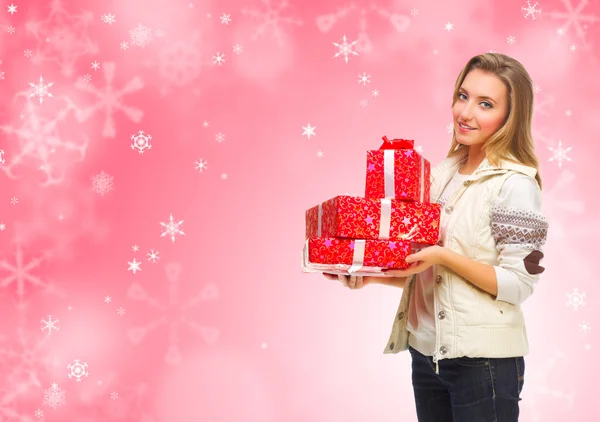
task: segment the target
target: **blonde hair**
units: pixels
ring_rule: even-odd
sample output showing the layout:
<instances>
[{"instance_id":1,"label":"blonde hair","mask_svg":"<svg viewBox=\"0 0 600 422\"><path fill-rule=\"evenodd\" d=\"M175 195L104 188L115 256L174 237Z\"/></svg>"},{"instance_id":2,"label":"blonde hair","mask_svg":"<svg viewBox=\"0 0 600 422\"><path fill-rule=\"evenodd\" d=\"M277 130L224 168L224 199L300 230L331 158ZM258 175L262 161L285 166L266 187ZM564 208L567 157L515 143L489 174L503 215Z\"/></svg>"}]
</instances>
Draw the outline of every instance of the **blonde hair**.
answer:
<instances>
[{"instance_id":1,"label":"blonde hair","mask_svg":"<svg viewBox=\"0 0 600 422\"><path fill-rule=\"evenodd\" d=\"M479 69L494 75L500 79L507 88L509 109L507 118L501 128L491 136L483 145L487 158L491 165L498 165L500 160L516 161L521 164L536 168L537 172L535 177L541 190L542 184L538 159L535 153L535 147L531 131L534 102L534 96L532 80L524 67L519 61L500 53L486 53L472 57L461 71L455 84L452 107L459 98L459 89L468 73L474 69ZM455 133L453 133L451 145L448 156L461 147L468 148L468 146L457 142Z\"/></svg>"}]
</instances>

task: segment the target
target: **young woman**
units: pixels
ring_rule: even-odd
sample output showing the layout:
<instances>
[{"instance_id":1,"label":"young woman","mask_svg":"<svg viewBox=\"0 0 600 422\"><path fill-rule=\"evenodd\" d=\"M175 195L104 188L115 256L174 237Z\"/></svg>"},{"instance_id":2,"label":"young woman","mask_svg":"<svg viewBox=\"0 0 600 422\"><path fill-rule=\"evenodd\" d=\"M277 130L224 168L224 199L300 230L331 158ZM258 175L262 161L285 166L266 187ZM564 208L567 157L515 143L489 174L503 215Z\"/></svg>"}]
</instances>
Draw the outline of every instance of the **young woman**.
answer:
<instances>
[{"instance_id":1,"label":"young woman","mask_svg":"<svg viewBox=\"0 0 600 422\"><path fill-rule=\"evenodd\" d=\"M528 341L521 303L532 294L544 268L540 264L549 226L541 208L541 180L531 132L533 108L533 90L531 78L520 62L503 54L488 53L472 57L460 73L455 84L452 106L454 133L448 157L431 171L431 202L442 204L439 244L426 247L408 256L409 268L405 270L387 270L388 277L325 276L338 279L351 289L360 288L370 283L379 283L404 288L384 353L395 353L409 349L412 360L412 381L419 422L487 422L512 422L518 420L520 395L524 384L524 357L528 352Z\"/></svg>"}]
</instances>

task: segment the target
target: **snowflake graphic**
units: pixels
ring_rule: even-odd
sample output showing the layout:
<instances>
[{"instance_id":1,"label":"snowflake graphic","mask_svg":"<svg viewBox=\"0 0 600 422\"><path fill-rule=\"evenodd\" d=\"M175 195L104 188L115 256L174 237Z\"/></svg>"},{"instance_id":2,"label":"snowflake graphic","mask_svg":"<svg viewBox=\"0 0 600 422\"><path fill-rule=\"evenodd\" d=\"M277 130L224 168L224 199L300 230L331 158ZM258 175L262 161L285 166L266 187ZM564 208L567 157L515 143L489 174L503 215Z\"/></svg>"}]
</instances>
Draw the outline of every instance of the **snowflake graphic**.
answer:
<instances>
[{"instance_id":1,"label":"snowflake graphic","mask_svg":"<svg viewBox=\"0 0 600 422\"><path fill-rule=\"evenodd\" d=\"M46 335L26 334L22 327L17 327L16 345L12 345L7 349L0 349L0 360L5 361L9 370L6 375L9 382L13 385L17 385L34 386L38 388L42 386L40 379L46 375L47 368L53 365L49 358L46 345L51 336Z\"/></svg>"},{"instance_id":2,"label":"snowflake graphic","mask_svg":"<svg viewBox=\"0 0 600 422\"><path fill-rule=\"evenodd\" d=\"M242 14L247 15L260 20L261 22L251 37L254 42L261 35L263 35L266 29L269 27L279 46L284 46L286 35L282 28L282 24L294 25L299 26L303 25L302 21L295 18L282 16L282 12L285 8L289 7L288 0L281 0L279 6L275 9L271 4L271 0L261 0L265 7L265 10L247 9L246 8L242 9Z\"/></svg>"},{"instance_id":3,"label":"snowflake graphic","mask_svg":"<svg viewBox=\"0 0 600 422\"><path fill-rule=\"evenodd\" d=\"M591 323L590 323L586 321L581 323L580 322L579 326L581 330L582 331L586 333L591 331Z\"/></svg>"},{"instance_id":4,"label":"snowflake graphic","mask_svg":"<svg viewBox=\"0 0 600 422\"><path fill-rule=\"evenodd\" d=\"M587 23L594 23L600 21L600 18L594 15L583 15L582 11L588 3L588 0L581 0L575 10L572 4L572 0L561 0L561 3L567 8L566 12L551 12L550 15L553 19L566 19L565 25L560 26L563 32L569 29L570 26L573 25L579 38L585 42L584 22Z\"/></svg>"},{"instance_id":5,"label":"snowflake graphic","mask_svg":"<svg viewBox=\"0 0 600 422\"><path fill-rule=\"evenodd\" d=\"M44 413L43 410L39 409L36 409L35 413L34 411L34 416L39 419L42 419L44 417Z\"/></svg>"},{"instance_id":6,"label":"snowflake graphic","mask_svg":"<svg viewBox=\"0 0 600 422\"><path fill-rule=\"evenodd\" d=\"M556 160L558 162L559 170L562 166L563 159L564 160L572 161L570 157L567 156L568 152L573 148L571 147L564 149L562 147L562 140L558 140L558 147L559 148L555 149L551 147L548 147L550 151L554 154L548 161L554 161Z\"/></svg>"},{"instance_id":7,"label":"snowflake graphic","mask_svg":"<svg viewBox=\"0 0 600 422\"><path fill-rule=\"evenodd\" d=\"M40 256L25 263L23 251L20 242L16 246L15 260L14 264L10 263L5 259L0 260L0 269L7 271L11 274L0 279L0 287L6 287L14 282L16 286L19 302L22 302L25 291L25 284L29 283L34 286L48 288L50 287L39 278L31 274L32 270L39 267L42 262L50 256L50 252L45 252Z\"/></svg>"},{"instance_id":8,"label":"snowflake graphic","mask_svg":"<svg viewBox=\"0 0 600 422\"><path fill-rule=\"evenodd\" d=\"M364 87L367 83L371 83L370 79L370 75L369 75L365 72L364 71L362 75L359 74L358 77L358 83L363 85Z\"/></svg>"},{"instance_id":9,"label":"snowflake graphic","mask_svg":"<svg viewBox=\"0 0 600 422\"><path fill-rule=\"evenodd\" d=\"M72 377L76 378L77 382L80 382L83 377L87 377L89 375L87 371L87 363L83 363L83 364L77 359L75 359L73 364L68 364L67 367L69 370L69 375L68 373L69 378L73 378Z\"/></svg>"},{"instance_id":10,"label":"snowflake graphic","mask_svg":"<svg viewBox=\"0 0 600 422\"><path fill-rule=\"evenodd\" d=\"M359 105L364 108L367 107L368 103L369 102L365 99L361 99L359 102Z\"/></svg>"},{"instance_id":11,"label":"snowflake graphic","mask_svg":"<svg viewBox=\"0 0 600 422\"><path fill-rule=\"evenodd\" d=\"M110 296L105 296L104 301L104 302L108 304L109 303L113 300L112 299Z\"/></svg>"},{"instance_id":12,"label":"snowflake graphic","mask_svg":"<svg viewBox=\"0 0 600 422\"><path fill-rule=\"evenodd\" d=\"M372 92L372 96L374 97L378 97L379 95L379 91L377 90L373 90Z\"/></svg>"},{"instance_id":13,"label":"snowflake graphic","mask_svg":"<svg viewBox=\"0 0 600 422\"><path fill-rule=\"evenodd\" d=\"M205 171L207 168L207 163L205 160L201 159L197 161L196 161L195 165L197 170L198 170L201 172Z\"/></svg>"},{"instance_id":14,"label":"snowflake graphic","mask_svg":"<svg viewBox=\"0 0 600 422\"><path fill-rule=\"evenodd\" d=\"M159 258L159 251L155 251L154 249L150 249L152 250L147 254L148 258L148 261L152 261L152 263L155 263Z\"/></svg>"},{"instance_id":15,"label":"snowflake graphic","mask_svg":"<svg viewBox=\"0 0 600 422\"><path fill-rule=\"evenodd\" d=\"M48 334L52 334L52 330L59 331L59 327L56 325L60 322L59 321L58 319L52 319L53 318L50 314L46 320L42 319L41 321L42 325L41 330L43 331L47 330Z\"/></svg>"},{"instance_id":16,"label":"snowflake graphic","mask_svg":"<svg viewBox=\"0 0 600 422\"><path fill-rule=\"evenodd\" d=\"M164 229L164 230L160 237L171 236L172 242L174 243L176 235L185 235L185 233L181 230L180 226L183 224L184 220L177 222L174 221L172 214L170 214L169 221L168 223L160 222L160 224Z\"/></svg>"},{"instance_id":17,"label":"snowflake graphic","mask_svg":"<svg viewBox=\"0 0 600 422\"><path fill-rule=\"evenodd\" d=\"M14 34L16 29L12 26L8 26L6 29L7 32L12 35L13 34Z\"/></svg>"},{"instance_id":18,"label":"snowflake graphic","mask_svg":"<svg viewBox=\"0 0 600 422\"><path fill-rule=\"evenodd\" d=\"M12 205L16 205L18 202L18 198L16 197L11 197L10 201Z\"/></svg>"},{"instance_id":19,"label":"snowflake graphic","mask_svg":"<svg viewBox=\"0 0 600 422\"><path fill-rule=\"evenodd\" d=\"M128 262L129 266L128 271L132 271L134 275L136 272L137 271L141 271L140 264L141 266L141 262L137 262L135 258L134 258L133 262Z\"/></svg>"},{"instance_id":20,"label":"snowflake graphic","mask_svg":"<svg viewBox=\"0 0 600 422\"><path fill-rule=\"evenodd\" d=\"M218 143L222 143L225 139L225 135L222 133L220 132L215 135L215 138Z\"/></svg>"},{"instance_id":21,"label":"snowflake graphic","mask_svg":"<svg viewBox=\"0 0 600 422\"><path fill-rule=\"evenodd\" d=\"M44 84L42 75L40 76L40 80L38 84L30 83L31 89L30 97L36 97L39 99L39 103L42 104L44 97L53 98L53 95L47 90L55 83Z\"/></svg>"},{"instance_id":22,"label":"snowflake graphic","mask_svg":"<svg viewBox=\"0 0 600 422\"><path fill-rule=\"evenodd\" d=\"M123 307L119 307L117 311L117 313L119 316L123 316L125 313L125 309Z\"/></svg>"},{"instance_id":23,"label":"snowflake graphic","mask_svg":"<svg viewBox=\"0 0 600 422\"><path fill-rule=\"evenodd\" d=\"M132 248L133 251L135 252L139 251L139 246L137 245L133 245Z\"/></svg>"},{"instance_id":24,"label":"snowflake graphic","mask_svg":"<svg viewBox=\"0 0 600 422\"><path fill-rule=\"evenodd\" d=\"M75 64L81 56L98 54L98 47L91 40L87 34L87 27L93 20L93 14L87 10L78 15L69 14L62 6L63 0L50 0L50 13L44 21L29 20L25 25L26 31L37 39L37 46L36 53L32 60L34 64L41 64L45 62L55 62L60 65L63 75L69 77L73 75Z\"/></svg>"},{"instance_id":25,"label":"snowflake graphic","mask_svg":"<svg viewBox=\"0 0 600 422\"><path fill-rule=\"evenodd\" d=\"M44 399L43 404L52 408L55 409L65 404L66 402L66 395L65 391L60 388L56 383L53 383L51 387L44 392Z\"/></svg>"},{"instance_id":26,"label":"snowflake graphic","mask_svg":"<svg viewBox=\"0 0 600 422\"><path fill-rule=\"evenodd\" d=\"M88 83L90 83L92 79L92 76L90 74L86 74L85 76L84 74L83 80Z\"/></svg>"},{"instance_id":27,"label":"snowflake graphic","mask_svg":"<svg viewBox=\"0 0 600 422\"><path fill-rule=\"evenodd\" d=\"M309 138L310 140L310 136L316 136L315 132L316 127L312 127L310 123L309 122L308 126L302 128L304 131L302 135L302 136L306 135L308 140Z\"/></svg>"},{"instance_id":28,"label":"snowflake graphic","mask_svg":"<svg viewBox=\"0 0 600 422\"><path fill-rule=\"evenodd\" d=\"M24 56L28 58L31 58L33 54L33 52L31 50L27 49L25 50L24 51Z\"/></svg>"},{"instance_id":29,"label":"snowflake graphic","mask_svg":"<svg viewBox=\"0 0 600 422\"><path fill-rule=\"evenodd\" d=\"M100 67L100 63L97 61L95 61L91 63L91 66L94 71L98 70Z\"/></svg>"},{"instance_id":30,"label":"snowflake graphic","mask_svg":"<svg viewBox=\"0 0 600 422\"><path fill-rule=\"evenodd\" d=\"M123 41L120 44L120 48L123 50L127 50L129 48L129 44L127 42Z\"/></svg>"},{"instance_id":31,"label":"snowflake graphic","mask_svg":"<svg viewBox=\"0 0 600 422\"><path fill-rule=\"evenodd\" d=\"M347 65L349 56L352 55L358 56L358 53L353 49L357 42L356 40L349 44L347 41L346 35L344 35L341 43L333 43L338 49L334 56L334 59L342 55Z\"/></svg>"},{"instance_id":32,"label":"snowflake graphic","mask_svg":"<svg viewBox=\"0 0 600 422\"><path fill-rule=\"evenodd\" d=\"M243 49L242 45L238 44L237 44L233 46L233 52L238 55L242 53Z\"/></svg>"},{"instance_id":33,"label":"snowflake graphic","mask_svg":"<svg viewBox=\"0 0 600 422\"><path fill-rule=\"evenodd\" d=\"M152 29L143 25L139 22L138 25L133 29L129 31L132 45L133 44L143 48L151 42L153 38Z\"/></svg>"},{"instance_id":34,"label":"snowflake graphic","mask_svg":"<svg viewBox=\"0 0 600 422\"><path fill-rule=\"evenodd\" d=\"M567 300L566 305L571 307L576 311L581 307L585 305L585 303L586 293L580 293L576 287L572 292L566 294Z\"/></svg>"},{"instance_id":35,"label":"snowflake graphic","mask_svg":"<svg viewBox=\"0 0 600 422\"><path fill-rule=\"evenodd\" d=\"M140 78L136 76L120 90L116 90L113 86L116 64L113 62L104 62L102 66L106 83L106 87L101 91L97 89L92 85L87 83L82 79L77 80L75 87L83 91L94 94L98 99L96 105L78 112L77 116L80 121L85 121L94 113L100 109L105 110L106 118L103 133L103 137L115 137L115 130L114 115L116 111L121 111L134 122L137 123L141 120L144 114L142 110L135 108L123 105L122 101L122 97L127 94L138 91L144 87L144 85Z\"/></svg>"},{"instance_id":36,"label":"snowflake graphic","mask_svg":"<svg viewBox=\"0 0 600 422\"><path fill-rule=\"evenodd\" d=\"M370 13L383 18L388 21L397 32L406 32L410 25L410 18L401 14L392 12L371 2L370 7L360 7L355 4L351 4L340 9L336 12L317 16L316 23L319 30L323 33L329 32L335 25L348 16L359 15L359 31L357 37L356 51L363 53L369 53L372 49L372 42L368 32L368 17ZM410 14L414 16L418 15L418 10L413 9Z\"/></svg>"},{"instance_id":37,"label":"snowflake graphic","mask_svg":"<svg viewBox=\"0 0 600 422\"><path fill-rule=\"evenodd\" d=\"M141 129L137 134L131 136L130 139L132 140L131 149L137 149L141 155L146 149L150 150L152 146L150 142L152 140L152 136L144 133Z\"/></svg>"},{"instance_id":38,"label":"snowflake graphic","mask_svg":"<svg viewBox=\"0 0 600 422\"><path fill-rule=\"evenodd\" d=\"M149 307L158 310L162 314L160 318L144 325L133 328L128 331L128 337L133 344L139 344L147 334L165 323L169 328L169 345L165 357L165 362L170 365L178 364L182 359L179 346L180 328L183 325L202 336L207 344L214 344L217 340L220 331L214 327L200 325L187 318L185 314L188 309L195 307L200 303L219 298L216 285L212 283L206 285L198 295L183 303L181 299L179 278L182 270L180 263L170 263L164 266L168 281L169 291L169 297L166 305L154 298L139 284L134 283L129 288L127 294L131 299L147 303Z\"/></svg>"},{"instance_id":39,"label":"snowflake graphic","mask_svg":"<svg viewBox=\"0 0 600 422\"><path fill-rule=\"evenodd\" d=\"M119 397L117 392L112 392L110 396L112 400L115 400L119 398L117 397Z\"/></svg>"},{"instance_id":40,"label":"snowflake graphic","mask_svg":"<svg viewBox=\"0 0 600 422\"><path fill-rule=\"evenodd\" d=\"M114 177L109 175L102 170L101 172L92 177L92 189L96 192L103 196L109 192L113 190L113 185L114 187L113 181Z\"/></svg>"},{"instance_id":41,"label":"snowflake graphic","mask_svg":"<svg viewBox=\"0 0 600 422\"><path fill-rule=\"evenodd\" d=\"M227 25L231 22L231 18L229 14L222 14L220 18L221 23Z\"/></svg>"},{"instance_id":42,"label":"snowflake graphic","mask_svg":"<svg viewBox=\"0 0 600 422\"><path fill-rule=\"evenodd\" d=\"M105 24L111 25L115 23L116 21L115 15L114 15L110 13L105 13L107 14L102 14L101 17L102 22L107 23Z\"/></svg>"},{"instance_id":43,"label":"snowflake graphic","mask_svg":"<svg viewBox=\"0 0 600 422\"><path fill-rule=\"evenodd\" d=\"M510 44L514 44L516 42L516 38L514 36L511 36L507 37L507 43Z\"/></svg>"},{"instance_id":44,"label":"snowflake graphic","mask_svg":"<svg viewBox=\"0 0 600 422\"><path fill-rule=\"evenodd\" d=\"M221 53L217 52L213 57L213 64L216 64L220 66L225 62L225 58L224 60L225 55Z\"/></svg>"},{"instance_id":45,"label":"snowflake graphic","mask_svg":"<svg viewBox=\"0 0 600 422\"><path fill-rule=\"evenodd\" d=\"M538 8L538 3L536 2L532 5L530 1L531 0L527 0L526 5L521 8L522 11L526 19L530 18L534 20L539 17L541 13L541 9Z\"/></svg>"},{"instance_id":46,"label":"snowflake graphic","mask_svg":"<svg viewBox=\"0 0 600 422\"><path fill-rule=\"evenodd\" d=\"M0 150L0 164L5 164L4 153L4 151L2 150Z\"/></svg>"},{"instance_id":47,"label":"snowflake graphic","mask_svg":"<svg viewBox=\"0 0 600 422\"><path fill-rule=\"evenodd\" d=\"M1 167L10 178L16 179L14 168L24 163L27 158L42 163L41 167L36 164L45 174L46 178L42 186L60 183L63 179L64 174L69 168L73 160L80 161L84 159L87 148L88 140L84 137L82 142L78 144L62 140L59 131L60 124L65 121L72 110L77 110L70 99L66 97L57 98L58 104L66 103L66 107L61 108L57 111L52 111L52 118L48 118L36 106L28 95L22 92L17 94L17 97L25 97L25 110L21 115L21 127L16 127L5 125L0 125L0 130L7 134L14 134L18 139L18 146L22 149L12 156L9 164ZM76 158L72 158L72 153L76 153ZM59 150L61 154L56 154Z\"/></svg>"}]
</instances>

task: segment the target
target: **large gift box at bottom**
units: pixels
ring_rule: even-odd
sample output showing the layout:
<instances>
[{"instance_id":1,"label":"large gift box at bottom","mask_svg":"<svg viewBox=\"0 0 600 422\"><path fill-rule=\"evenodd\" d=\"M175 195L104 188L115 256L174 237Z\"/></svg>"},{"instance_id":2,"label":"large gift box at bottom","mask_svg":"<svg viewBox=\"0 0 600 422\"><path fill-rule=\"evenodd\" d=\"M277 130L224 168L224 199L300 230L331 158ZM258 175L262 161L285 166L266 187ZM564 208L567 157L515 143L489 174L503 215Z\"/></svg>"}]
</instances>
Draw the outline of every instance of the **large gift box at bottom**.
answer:
<instances>
[{"instance_id":1,"label":"large gift box at bottom","mask_svg":"<svg viewBox=\"0 0 600 422\"><path fill-rule=\"evenodd\" d=\"M302 267L304 272L325 272L362 275L371 274L381 274L381 268L390 268L405 269L411 265L404 260L408 255L414 252L412 242L405 240L351 239L325 237L309 237L305 242Z\"/></svg>"}]
</instances>

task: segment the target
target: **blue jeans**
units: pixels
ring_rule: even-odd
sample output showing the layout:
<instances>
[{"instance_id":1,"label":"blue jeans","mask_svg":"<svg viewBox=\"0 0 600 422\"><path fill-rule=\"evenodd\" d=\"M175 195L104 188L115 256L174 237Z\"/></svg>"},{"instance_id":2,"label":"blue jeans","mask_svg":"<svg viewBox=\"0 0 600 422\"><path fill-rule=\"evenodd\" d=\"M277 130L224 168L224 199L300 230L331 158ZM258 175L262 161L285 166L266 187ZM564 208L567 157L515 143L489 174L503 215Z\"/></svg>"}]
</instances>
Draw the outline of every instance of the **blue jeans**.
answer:
<instances>
[{"instance_id":1,"label":"blue jeans","mask_svg":"<svg viewBox=\"0 0 600 422\"><path fill-rule=\"evenodd\" d=\"M435 364L431 356L426 356L409 346L412 359L412 379L418 422L518 422L520 394L524 383L524 357L498 358L471 358L465 357L439 360L439 375L435 373Z\"/></svg>"}]
</instances>

